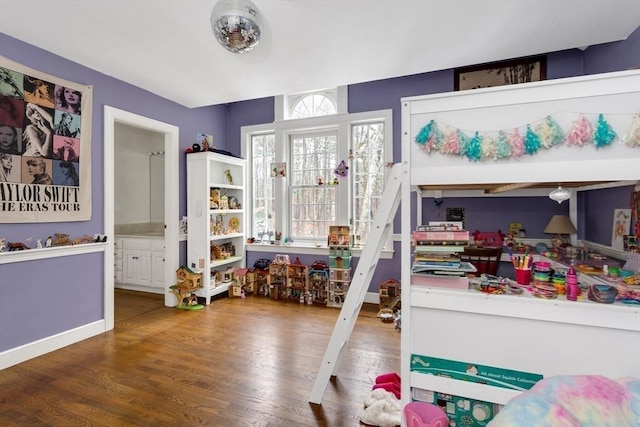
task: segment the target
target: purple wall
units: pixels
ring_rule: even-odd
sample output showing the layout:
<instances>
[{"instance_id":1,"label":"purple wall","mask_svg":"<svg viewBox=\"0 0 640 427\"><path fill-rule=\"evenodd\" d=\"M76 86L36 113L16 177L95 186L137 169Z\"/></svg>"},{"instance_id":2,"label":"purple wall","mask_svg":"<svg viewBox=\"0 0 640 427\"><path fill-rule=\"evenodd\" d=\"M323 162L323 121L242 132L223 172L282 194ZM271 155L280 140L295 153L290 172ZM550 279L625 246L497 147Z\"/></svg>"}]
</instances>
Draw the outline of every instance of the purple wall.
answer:
<instances>
[{"instance_id":1,"label":"purple wall","mask_svg":"<svg viewBox=\"0 0 640 427\"><path fill-rule=\"evenodd\" d=\"M584 66L585 74L593 74L618 71L640 68L640 27L638 27L625 41L609 43L589 47L585 52Z\"/></svg>"},{"instance_id":2,"label":"purple wall","mask_svg":"<svg viewBox=\"0 0 640 427\"><path fill-rule=\"evenodd\" d=\"M614 213L614 209L631 209L631 199L634 188L633 186L626 186L612 189L590 191L582 207L582 212L589 212L589 215L585 215L579 219L588 231L586 239L592 241L605 245L611 245Z\"/></svg>"},{"instance_id":3,"label":"purple wall","mask_svg":"<svg viewBox=\"0 0 640 427\"><path fill-rule=\"evenodd\" d=\"M104 266L102 252L82 255L0 265L0 352L43 338L76 328L104 318L104 292L103 288Z\"/></svg>"},{"instance_id":4,"label":"purple wall","mask_svg":"<svg viewBox=\"0 0 640 427\"><path fill-rule=\"evenodd\" d=\"M92 217L90 221L64 223L0 224L0 235L10 241L25 241L31 236L31 247L39 237L43 241L55 232L68 233L71 237L104 232L103 179L103 107L107 105L171 124L179 127L181 153L195 141L197 132L214 134L216 147L226 148L226 106L218 106L190 109L136 87L110 77L0 33L0 54L29 67L74 82L93 86L92 149ZM101 256L87 255L0 265L0 352L24 344L103 318L103 265ZM180 155L180 216L186 215L186 167L185 154ZM180 250L181 262L185 261L186 243L182 243ZM20 303L12 308L6 304L15 304L15 298L20 298ZM19 313L15 313L15 307L20 307Z\"/></svg>"}]
</instances>

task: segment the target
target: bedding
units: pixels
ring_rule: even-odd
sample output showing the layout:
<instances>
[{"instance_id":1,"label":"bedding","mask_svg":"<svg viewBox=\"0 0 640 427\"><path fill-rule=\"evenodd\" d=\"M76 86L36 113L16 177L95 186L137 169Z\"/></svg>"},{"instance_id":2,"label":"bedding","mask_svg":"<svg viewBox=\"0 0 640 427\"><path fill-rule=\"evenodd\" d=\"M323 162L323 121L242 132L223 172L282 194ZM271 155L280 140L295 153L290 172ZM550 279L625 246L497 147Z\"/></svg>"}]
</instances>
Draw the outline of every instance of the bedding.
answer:
<instances>
[{"instance_id":1,"label":"bedding","mask_svg":"<svg viewBox=\"0 0 640 427\"><path fill-rule=\"evenodd\" d=\"M510 400L487 426L494 427L602 427L606 426L625 427L640 427L640 379L629 377L616 380L597 375L575 375L573 376L554 376L539 381L529 390Z\"/></svg>"}]
</instances>

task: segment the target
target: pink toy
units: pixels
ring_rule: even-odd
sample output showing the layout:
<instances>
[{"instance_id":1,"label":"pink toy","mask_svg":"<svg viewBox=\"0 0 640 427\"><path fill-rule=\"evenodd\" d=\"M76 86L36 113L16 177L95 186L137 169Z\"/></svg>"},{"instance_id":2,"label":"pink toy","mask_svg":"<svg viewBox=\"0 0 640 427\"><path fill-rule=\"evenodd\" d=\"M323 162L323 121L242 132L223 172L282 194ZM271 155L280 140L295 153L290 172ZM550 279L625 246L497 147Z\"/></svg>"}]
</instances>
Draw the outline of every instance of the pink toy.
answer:
<instances>
[{"instance_id":1,"label":"pink toy","mask_svg":"<svg viewBox=\"0 0 640 427\"><path fill-rule=\"evenodd\" d=\"M407 427L447 427L449 420L446 414L442 409L435 405L424 402L409 402L404 408L404 416Z\"/></svg>"},{"instance_id":2,"label":"pink toy","mask_svg":"<svg viewBox=\"0 0 640 427\"><path fill-rule=\"evenodd\" d=\"M394 394L397 399L401 399L401 379L399 375L393 371L389 373L382 374L376 377L374 386L372 388L373 390L378 389L383 389Z\"/></svg>"},{"instance_id":3,"label":"pink toy","mask_svg":"<svg viewBox=\"0 0 640 427\"><path fill-rule=\"evenodd\" d=\"M376 376L375 382L376 384L389 383L395 383L399 385L401 384L401 380L400 376L396 373L395 372L392 372L388 373L382 374L377 377Z\"/></svg>"},{"instance_id":4,"label":"pink toy","mask_svg":"<svg viewBox=\"0 0 640 427\"><path fill-rule=\"evenodd\" d=\"M383 389L394 394L397 399L401 399L401 390L399 385L395 383L391 382L386 383L376 384L375 384L372 389L374 390L379 389Z\"/></svg>"}]
</instances>

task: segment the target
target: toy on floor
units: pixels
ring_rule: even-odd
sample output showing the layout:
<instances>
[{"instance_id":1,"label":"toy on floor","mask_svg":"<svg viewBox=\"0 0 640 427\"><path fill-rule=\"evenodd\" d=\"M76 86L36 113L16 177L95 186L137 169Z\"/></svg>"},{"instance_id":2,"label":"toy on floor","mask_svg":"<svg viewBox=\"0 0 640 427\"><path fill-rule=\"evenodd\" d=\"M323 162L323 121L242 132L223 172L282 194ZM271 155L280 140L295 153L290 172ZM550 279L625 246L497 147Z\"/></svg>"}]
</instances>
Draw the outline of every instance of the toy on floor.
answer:
<instances>
[{"instance_id":1,"label":"toy on floor","mask_svg":"<svg viewBox=\"0 0 640 427\"><path fill-rule=\"evenodd\" d=\"M397 399L401 399L401 380L399 375L394 372L383 374L377 377L373 386L373 389L383 389L394 394Z\"/></svg>"},{"instance_id":2,"label":"toy on floor","mask_svg":"<svg viewBox=\"0 0 640 427\"><path fill-rule=\"evenodd\" d=\"M188 310L199 310L205 307L201 304L199 304L195 292L196 290L202 287L202 272L195 272L185 266L182 266L176 270L177 284L170 286L171 292L176 296L177 300L176 308Z\"/></svg>"},{"instance_id":3,"label":"toy on floor","mask_svg":"<svg viewBox=\"0 0 640 427\"><path fill-rule=\"evenodd\" d=\"M400 401L391 393L383 389L373 389L364 401L364 409L360 416L360 422L365 425L369 426L386 427L393 427L401 425L401 410Z\"/></svg>"}]
</instances>

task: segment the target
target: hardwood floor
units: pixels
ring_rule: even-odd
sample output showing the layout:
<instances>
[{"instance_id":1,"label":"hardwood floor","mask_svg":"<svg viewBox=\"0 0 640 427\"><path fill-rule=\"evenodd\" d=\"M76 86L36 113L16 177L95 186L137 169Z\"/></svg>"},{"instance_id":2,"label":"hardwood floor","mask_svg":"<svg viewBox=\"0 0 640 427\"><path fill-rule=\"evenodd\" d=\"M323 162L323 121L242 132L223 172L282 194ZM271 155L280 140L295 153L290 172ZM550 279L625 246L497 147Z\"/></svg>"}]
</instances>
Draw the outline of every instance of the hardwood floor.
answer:
<instances>
[{"instance_id":1,"label":"hardwood floor","mask_svg":"<svg viewBox=\"0 0 640 427\"><path fill-rule=\"evenodd\" d=\"M116 289L115 330L0 371L0 426L197 426L358 426L363 399L369 394L375 377L382 373L400 370L400 333L390 324L383 323L376 317L377 306L365 304L340 361L338 374L328 385L321 406L308 403L310 393L340 309L303 305L250 295L245 299L218 299L199 312L163 307L163 296Z\"/></svg>"}]
</instances>

